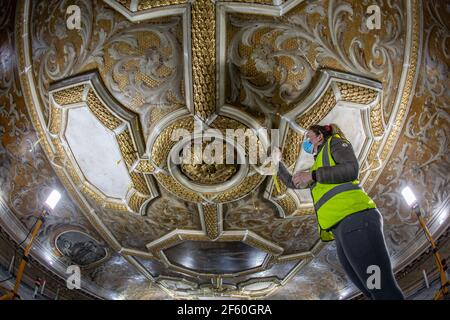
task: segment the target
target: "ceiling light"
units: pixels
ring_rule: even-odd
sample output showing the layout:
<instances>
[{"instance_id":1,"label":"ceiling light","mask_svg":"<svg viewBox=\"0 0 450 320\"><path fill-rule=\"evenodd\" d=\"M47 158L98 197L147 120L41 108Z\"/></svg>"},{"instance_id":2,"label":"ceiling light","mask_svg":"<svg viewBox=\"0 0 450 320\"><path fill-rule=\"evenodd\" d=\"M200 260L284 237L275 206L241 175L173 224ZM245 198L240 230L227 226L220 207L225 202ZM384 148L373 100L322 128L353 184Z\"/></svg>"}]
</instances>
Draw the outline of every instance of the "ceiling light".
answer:
<instances>
[{"instance_id":1,"label":"ceiling light","mask_svg":"<svg viewBox=\"0 0 450 320\"><path fill-rule=\"evenodd\" d=\"M45 202L45 203L49 208L53 210L59 201L61 197L61 195L57 190L53 190L50 194Z\"/></svg>"},{"instance_id":2,"label":"ceiling light","mask_svg":"<svg viewBox=\"0 0 450 320\"><path fill-rule=\"evenodd\" d=\"M412 190L407 186L401 192L405 200L410 207L415 207L417 204L417 199Z\"/></svg>"}]
</instances>

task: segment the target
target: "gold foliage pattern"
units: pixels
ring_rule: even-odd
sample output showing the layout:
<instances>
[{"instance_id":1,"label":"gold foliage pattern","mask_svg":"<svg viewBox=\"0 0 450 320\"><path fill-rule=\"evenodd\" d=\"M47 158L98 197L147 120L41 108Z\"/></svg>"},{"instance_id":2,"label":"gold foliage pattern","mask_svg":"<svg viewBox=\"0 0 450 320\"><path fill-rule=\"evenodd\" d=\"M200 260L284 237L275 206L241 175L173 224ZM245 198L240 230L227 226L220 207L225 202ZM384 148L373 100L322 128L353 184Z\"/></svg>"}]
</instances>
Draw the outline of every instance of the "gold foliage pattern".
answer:
<instances>
[{"instance_id":1,"label":"gold foliage pattern","mask_svg":"<svg viewBox=\"0 0 450 320\"><path fill-rule=\"evenodd\" d=\"M193 132L194 128L194 123L192 117L187 117L172 123L162 131L155 141L153 146L151 155L154 162L157 166L162 166L166 160L169 153L171 149L177 142L172 139L172 135L175 130L180 129L184 129L189 132Z\"/></svg>"},{"instance_id":2,"label":"gold foliage pattern","mask_svg":"<svg viewBox=\"0 0 450 320\"><path fill-rule=\"evenodd\" d=\"M284 197L276 201L283 209L284 212L286 216L291 215L293 214L296 209L297 206L294 200L291 195L285 195Z\"/></svg>"},{"instance_id":3,"label":"gold foliage pattern","mask_svg":"<svg viewBox=\"0 0 450 320\"><path fill-rule=\"evenodd\" d=\"M196 202L200 202L203 200L198 193L190 190L185 187L178 182L170 176L161 173L154 175L158 182L169 192L183 199L190 201Z\"/></svg>"},{"instance_id":4,"label":"gold foliage pattern","mask_svg":"<svg viewBox=\"0 0 450 320\"><path fill-rule=\"evenodd\" d=\"M382 110L381 103L379 103L371 110L370 114L371 124L373 132L373 133L376 137L381 136L383 135L385 131L382 116Z\"/></svg>"},{"instance_id":5,"label":"gold foliage pattern","mask_svg":"<svg viewBox=\"0 0 450 320\"><path fill-rule=\"evenodd\" d=\"M61 128L61 116L62 114L61 109L54 106L51 107L50 118L49 131L54 134L58 134Z\"/></svg>"},{"instance_id":6,"label":"gold foliage pattern","mask_svg":"<svg viewBox=\"0 0 450 320\"><path fill-rule=\"evenodd\" d=\"M138 6L138 11L142 11L144 10L156 8L166 6L183 4L187 2L187 0L140 0Z\"/></svg>"},{"instance_id":7,"label":"gold foliage pattern","mask_svg":"<svg viewBox=\"0 0 450 320\"><path fill-rule=\"evenodd\" d=\"M210 239L215 239L219 236L218 217L217 206L213 205L204 205L203 208L205 225L207 234Z\"/></svg>"},{"instance_id":8,"label":"gold foliage pattern","mask_svg":"<svg viewBox=\"0 0 450 320\"><path fill-rule=\"evenodd\" d=\"M295 162L296 161L301 150L301 145L303 141L303 136L292 129L289 128L288 131L284 145L285 146L282 151L283 153L283 160L288 167L292 166Z\"/></svg>"},{"instance_id":9,"label":"gold foliage pattern","mask_svg":"<svg viewBox=\"0 0 450 320\"><path fill-rule=\"evenodd\" d=\"M145 195L149 195L149 190L146 183L145 179L143 175L138 173L133 172L129 174L133 183L134 188L140 192Z\"/></svg>"},{"instance_id":10,"label":"gold foliage pattern","mask_svg":"<svg viewBox=\"0 0 450 320\"><path fill-rule=\"evenodd\" d=\"M147 199L146 197L143 197L139 195L136 193L134 193L130 198L128 204L133 211L135 212L139 212L142 205Z\"/></svg>"},{"instance_id":11,"label":"gold foliage pattern","mask_svg":"<svg viewBox=\"0 0 450 320\"><path fill-rule=\"evenodd\" d=\"M257 174L254 174L254 175L246 177L243 182L239 185L233 188L232 189L220 194L219 195L216 199L221 202L227 202L233 200L234 200L245 195L251 191L259 185L265 178L265 176L261 176Z\"/></svg>"},{"instance_id":12,"label":"gold foliage pattern","mask_svg":"<svg viewBox=\"0 0 450 320\"><path fill-rule=\"evenodd\" d=\"M92 90L90 90L87 97L87 104L89 108L94 114L105 126L111 130L115 129L123 122L115 116L109 111L107 109L101 102L96 95Z\"/></svg>"},{"instance_id":13,"label":"gold foliage pattern","mask_svg":"<svg viewBox=\"0 0 450 320\"><path fill-rule=\"evenodd\" d=\"M82 101L82 95L84 91L85 86L83 85L80 85L61 90L58 91L53 93L53 97L56 103L60 105L67 105L77 103Z\"/></svg>"},{"instance_id":14,"label":"gold foliage pattern","mask_svg":"<svg viewBox=\"0 0 450 320\"><path fill-rule=\"evenodd\" d=\"M137 159L137 152L134 147L130 133L128 129L124 130L124 131L117 135L117 140L123 157L128 167L131 167Z\"/></svg>"},{"instance_id":15,"label":"gold foliage pattern","mask_svg":"<svg viewBox=\"0 0 450 320\"><path fill-rule=\"evenodd\" d=\"M303 115L296 119L296 123L303 128L308 129L312 125L320 122L332 109L336 103L336 99L333 92L329 87L321 99Z\"/></svg>"},{"instance_id":16,"label":"gold foliage pattern","mask_svg":"<svg viewBox=\"0 0 450 320\"><path fill-rule=\"evenodd\" d=\"M374 101L378 94L378 92L374 90L368 88L347 83L338 83L337 85L340 91L342 100L344 101L361 104L367 105Z\"/></svg>"},{"instance_id":17,"label":"gold foliage pattern","mask_svg":"<svg viewBox=\"0 0 450 320\"><path fill-rule=\"evenodd\" d=\"M194 101L195 113L199 115L202 119L206 119L215 109L215 94L216 90L215 85L215 67L216 63L215 56L215 4L209 0L198 0L192 4L192 45L193 49L192 60L193 69Z\"/></svg>"}]
</instances>

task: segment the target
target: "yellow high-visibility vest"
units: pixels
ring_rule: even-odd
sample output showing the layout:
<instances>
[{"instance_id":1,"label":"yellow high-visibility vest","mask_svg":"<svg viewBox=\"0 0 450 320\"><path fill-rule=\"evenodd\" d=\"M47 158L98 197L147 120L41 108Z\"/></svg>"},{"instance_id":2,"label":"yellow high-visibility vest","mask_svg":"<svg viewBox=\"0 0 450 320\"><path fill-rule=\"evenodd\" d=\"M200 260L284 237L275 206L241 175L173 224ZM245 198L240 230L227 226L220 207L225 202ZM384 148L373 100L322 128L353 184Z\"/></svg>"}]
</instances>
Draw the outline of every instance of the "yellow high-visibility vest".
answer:
<instances>
[{"instance_id":1,"label":"yellow high-visibility vest","mask_svg":"<svg viewBox=\"0 0 450 320\"><path fill-rule=\"evenodd\" d=\"M317 216L319 233L321 240L326 242L334 240L333 233L327 230L339 222L346 217L357 212L372 208L376 208L376 205L359 184L359 180L355 180L350 182L331 184L316 182L311 191ZM340 138L339 134L335 134L327 140L325 145L318 154L310 171L316 170L322 167L335 166L336 164L331 154L331 141L333 137Z\"/></svg>"}]
</instances>

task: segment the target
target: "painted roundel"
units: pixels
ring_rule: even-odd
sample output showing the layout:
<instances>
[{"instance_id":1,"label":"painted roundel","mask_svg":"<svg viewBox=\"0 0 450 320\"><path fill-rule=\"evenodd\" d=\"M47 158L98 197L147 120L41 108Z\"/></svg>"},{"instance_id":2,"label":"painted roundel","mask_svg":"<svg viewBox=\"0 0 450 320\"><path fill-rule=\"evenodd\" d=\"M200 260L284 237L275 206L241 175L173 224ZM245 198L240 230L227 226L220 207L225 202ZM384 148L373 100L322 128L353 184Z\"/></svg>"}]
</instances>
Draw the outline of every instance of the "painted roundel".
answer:
<instances>
[{"instance_id":1,"label":"painted roundel","mask_svg":"<svg viewBox=\"0 0 450 320\"><path fill-rule=\"evenodd\" d=\"M88 267L104 260L108 257L108 253L102 244L90 236L79 231L66 231L57 236L55 243L59 253L65 257L68 263L77 265L81 267Z\"/></svg>"}]
</instances>

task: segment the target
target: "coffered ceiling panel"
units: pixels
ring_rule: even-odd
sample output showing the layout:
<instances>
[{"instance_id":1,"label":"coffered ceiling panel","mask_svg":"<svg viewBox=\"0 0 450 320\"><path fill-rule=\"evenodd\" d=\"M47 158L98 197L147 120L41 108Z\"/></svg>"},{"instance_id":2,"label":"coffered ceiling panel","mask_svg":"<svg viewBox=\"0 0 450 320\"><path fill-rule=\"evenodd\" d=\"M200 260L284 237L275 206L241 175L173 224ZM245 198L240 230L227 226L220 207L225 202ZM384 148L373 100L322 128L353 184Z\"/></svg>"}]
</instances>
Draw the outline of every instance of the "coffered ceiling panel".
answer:
<instances>
[{"instance_id":1,"label":"coffered ceiling panel","mask_svg":"<svg viewBox=\"0 0 450 320\"><path fill-rule=\"evenodd\" d=\"M89 182L96 187L107 196L113 198L125 198L127 191L127 186L131 184L131 180L124 164L122 163L116 164L121 161L121 156L119 147L113 133L105 129L86 108L77 108L69 111L67 115L67 125L64 136L73 155L77 163Z\"/></svg>"},{"instance_id":2,"label":"coffered ceiling panel","mask_svg":"<svg viewBox=\"0 0 450 320\"><path fill-rule=\"evenodd\" d=\"M263 251L240 242L211 242L197 241L199 242L186 241L175 246L164 250L163 253L169 262L176 265L202 273L217 274L231 274L241 272L249 269L253 269L262 266L267 257L267 253Z\"/></svg>"}]
</instances>

